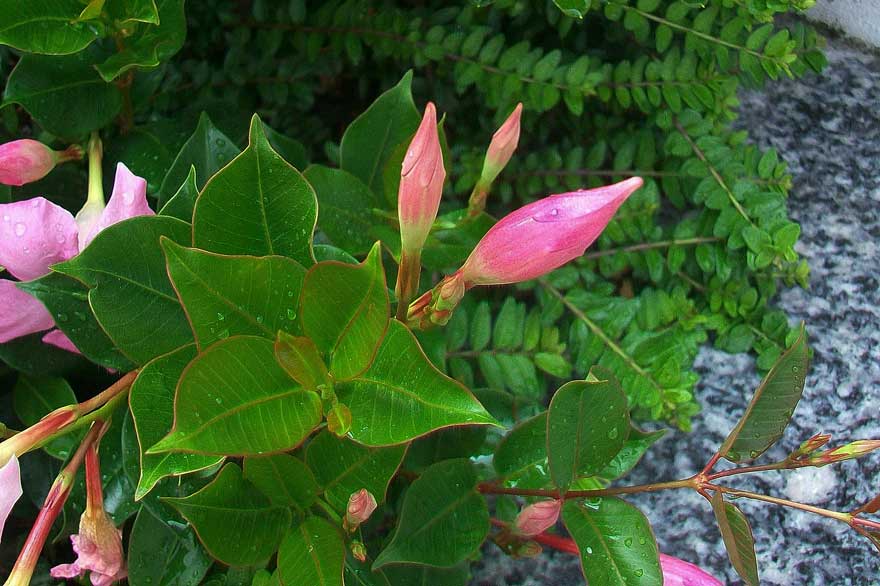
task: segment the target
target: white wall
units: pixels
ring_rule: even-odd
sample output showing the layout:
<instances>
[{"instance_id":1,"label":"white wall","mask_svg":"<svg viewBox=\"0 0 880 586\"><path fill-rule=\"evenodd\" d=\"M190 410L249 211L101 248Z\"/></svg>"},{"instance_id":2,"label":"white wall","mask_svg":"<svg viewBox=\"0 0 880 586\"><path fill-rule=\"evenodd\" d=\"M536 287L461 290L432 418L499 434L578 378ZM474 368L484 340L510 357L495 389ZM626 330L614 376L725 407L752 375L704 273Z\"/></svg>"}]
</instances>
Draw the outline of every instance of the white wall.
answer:
<instances>
[{"instance_id":1,"label":"white wall","mask_svg":"<svg viewBox=\"0 0 880 586\"><path fill-rule=\"evenodd\" d=\"M857 38L869 44L880 47L880 0L817 0L815 6L807 12L808 18L822 21L835 28L841 29L850 36Z\"/></svg>"}]
</instances>

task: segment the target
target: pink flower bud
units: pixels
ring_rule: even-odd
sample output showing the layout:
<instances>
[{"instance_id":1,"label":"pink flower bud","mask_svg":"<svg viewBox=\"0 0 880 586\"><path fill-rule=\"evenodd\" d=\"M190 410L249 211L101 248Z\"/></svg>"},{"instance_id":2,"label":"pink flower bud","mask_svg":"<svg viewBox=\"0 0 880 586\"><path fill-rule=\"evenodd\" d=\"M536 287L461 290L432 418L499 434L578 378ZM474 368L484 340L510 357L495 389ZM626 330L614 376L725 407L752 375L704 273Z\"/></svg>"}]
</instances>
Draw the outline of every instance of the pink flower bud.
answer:
<instances>
[{"instance_id":1,"label":"pink flower bud","mask_svg":"<svg viewBox=\"0 0 880 586\"><path fill-rule=\"evenodd\" d=\"M529 280L543 275L582 255L588 246L595 241L623 202L642 185L642 178L635 177L610 186L550 196L522 207L504 217L490 229L477 245L460 270L466 286L504 284Z\"/></svg>"},{"instance_id":2,"label":"pink flower bud","mask_svg":"<svg viewBox=\"0 0 880 586\"><path fill-rule=\"evenodd\" d=\"M437 214L446 173L445 172L437 128L436 111L433 103L428 103L421 123L407 151L403 162L398 197L398 209L403 250L414 253L420 251L429 233Z\"/></svg>"},{"instance_id":3,"label":"pink flower bud","mask_svg":"<svg viewBox=\"0 0 880 586\"><path fill-rule=\"evenodd\" d=\"M361 489L350 496L347 507L344 525L349 531L353 531L361 524L367 520L377 507L377 503L374 496L367 489Z\"/></svg>"},{"instance_id":4,"label":"pink flower bud","mask_svg":"<svg viewBox=\"0 0 880 586\"><path fill-rule=\"evenodd\" d=\"M81 157L83 151L77 146L71 147L65 151L57 152L38 141L29 139L22 139L0 145L0 183L7 185L19 186L39 180L46 176L58 163Z\"/></svg>"},{"instance_id":5,"label":"pink flower bud","mask_svg":"<svg viewBox=\"0 0 880 586\"><path fill-rule=\"evenodd\" d=\"M355 540L351 542L350 548L353 557L362 563L366 561L367 557L367 552L365 544L360 541Z\"/></svg>"},{"instance_id":6,"label":"pink flower bud","mask_svg":"<svg viewBox=\"0 0 880 586\"><path fill-rule=\"evenodd\" d=\"M515 526L517 533L523 536L530 537L540 534L556 524L558 519L561 507L561 500L552 500L542 501L526 506L517 516L515 522Z\"/></svg>"},{"instance_id":7,"label":"pink flower bud","mask_svg":"<svg viewBox=\"0 0 880 586\"><path fill-rule=\"evenodd\" d=\"M663 582L664 586L722 586L721 582L695 565L675 557L669 556L661 553L659 556L663 577Z\"/></svg>"},{"instance_id":8,"label":"pink flower bud","mask_svg":"<svg viewBox=\"0 0 880 586\"><path fill-rule=\"evenodd\" d=\"M510 160L517 147L520 135L520 125L522 106L520 102L506 120L493 136L484 161L480 181L486 184L491 184Z\"/></svg>"},{"instance_id":9,"label":"pink flower bud","mask_svg":"<svg viewBox=\"0 0 880 586\"><path fill-rule=\"evenodd\" d=\"M791 453L790 458L793 459L799 459L814 452L829 442L831 438L831 434L816 434L802 443L797 450Z\"/></svg>"},{"instance_id":10,"label":"pink flower bud","mask_svg":"<svg viewBox=\"0 0 880 586\"><path fill-rule=\"evenodd\" d=\"M824 451L814 455L806 460L813 465L821 466L841 461L858 458L880 449L880 440L858 440L848 444Z\"/></svg>"}]
</instances>

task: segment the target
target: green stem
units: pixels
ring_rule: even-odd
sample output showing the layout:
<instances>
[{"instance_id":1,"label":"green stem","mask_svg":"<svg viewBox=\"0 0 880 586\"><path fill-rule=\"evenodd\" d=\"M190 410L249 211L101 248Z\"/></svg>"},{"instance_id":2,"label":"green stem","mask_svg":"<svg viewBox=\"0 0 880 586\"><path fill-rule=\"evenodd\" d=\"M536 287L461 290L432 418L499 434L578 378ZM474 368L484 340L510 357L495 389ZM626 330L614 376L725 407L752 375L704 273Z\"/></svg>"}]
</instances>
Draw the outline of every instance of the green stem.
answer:
<instances>
[{"instance_id":1,"label":"green stem","mask_svg":"<svg viewBox=\"0 0 880 586\"><path fill-rule=\"evenodd\" d=\"M751 492L721 486L708 483L702 483L700 488L721 492L734 497L743 498L776 504L777 505L801 510L843 522L849 525L854 517L848 513L843 513L789 500ZM880 528L880 523L876 525Z\"/></svg>"},{"instance_id":2,"label":"green stem","mask_svg":"<svg viewBox=\"0 0 880 586\"><path fill-rule=\"evenodd\" d=\"M484 494L501 494L521 496L543 497L566 500L576 498L587 498L641 493L684 488L697 488L696 476L691 478L673 481L632 486L601 489L577 490L568 491L562 494L557 490L551 489L526 489L502 487L488 483L478 485L477 490Z\"/></svg>"},{"instance_id":3,"label":"green stem","mask_svg":"<svg viewBox=\"0 0 880 586\"><path fill-rule=\"evenodd\" d=\"M329 516L335 523L341 527L343 521L341 516L322 498L318 498L315 502L323 512Z\"/></svg>"},{"instance_id":4,"label":"green stem","mask_svg":"<svg viewBox=\"0 0 880 586\"><path fill-rule=\"evenodd\" d=\"M650 242L604 250L586 254L581 258L588 259L595 259L621 253L632 252L676 246L690 246L705 243L713 243L722 241L722 239L717 237L697 237L685 239Z\"/></svg>"},{"instance_id":5,"label":"green stem","mask_svg":"<svg viewBox=\"0 0 880 586\"><path fill-rule=\"evenodd\" d=\"M103 207L105 202L103 188L102 168L103 148L101 140L97 131L92 131L88 146L88 168L89 174L88 189L88 193L86 205L98 205Z\"/></svg>"}]
</instances>

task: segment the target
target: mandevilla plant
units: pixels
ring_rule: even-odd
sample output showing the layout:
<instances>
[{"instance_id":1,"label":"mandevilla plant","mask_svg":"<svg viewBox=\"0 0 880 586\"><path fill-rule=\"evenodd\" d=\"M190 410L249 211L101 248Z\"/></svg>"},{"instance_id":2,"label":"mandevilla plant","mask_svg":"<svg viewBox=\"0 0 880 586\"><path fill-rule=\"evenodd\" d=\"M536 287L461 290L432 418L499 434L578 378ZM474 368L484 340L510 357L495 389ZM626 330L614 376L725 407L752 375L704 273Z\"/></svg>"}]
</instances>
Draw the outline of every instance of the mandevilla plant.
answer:
<instances>
[{"instance_id":1,"label":"mandevilla plant","mask_svg":"<svg viewBox=\"0 0 880 586\"><path fill-rule=\"evenodd\" d=\"M732 129L737 87L823 68L820 39L805 25L776 29L774 14L808 7L810 0L520 2L406 3L364 1L191 3L181 0L0 0L0 69L5 79L0 125L0 375L10 386L0 397L0 566L6 586L60 580L141 586L189 585L464 586L481 548L490 541L514 558L539 555L544 546L578 555L589 585L704 586L721 584L694 561L660 554L648 520L625 495L662 490L695 490L713 510L732 564L747 585L759 583L752 532L736 498L799 509L845 523L880 549L880 494L848 511L835 511L735 488L726 481L736 475L832 464L866 455L880 446L870 438L828 448L831 437L816 434L780 462L754 463L780 438L801 396L809 361L806 333L769 305L780 283L806 285L808 270L793 248L800 232L784 208L790 180L775 151L760 152ZM683 479L632 486L621 482L670 425L687 430L696 412L694 355L709 337L724 351L755 353L764 378L736 427L700 471L682 471Z\"/></svg>"}]
</instances>

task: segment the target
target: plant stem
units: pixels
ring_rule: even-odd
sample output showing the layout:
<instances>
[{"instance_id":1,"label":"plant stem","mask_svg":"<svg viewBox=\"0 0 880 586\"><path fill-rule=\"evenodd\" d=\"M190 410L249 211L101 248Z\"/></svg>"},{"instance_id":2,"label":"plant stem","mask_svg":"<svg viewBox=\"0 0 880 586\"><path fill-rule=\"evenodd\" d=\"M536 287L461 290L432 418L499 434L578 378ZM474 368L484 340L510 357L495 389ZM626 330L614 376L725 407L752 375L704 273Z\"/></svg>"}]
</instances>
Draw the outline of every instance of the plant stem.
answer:
<instances>
[{"instance_id":1,"label":"plant stem","mask_svg":"<svg viewBox=\"0 0 880 586\"><path fill-rule=\"evenodd\" d=\"M595 259L625 252L633 252L661 248L668 248L674 246L690 246L705 243L712 243L721 241L723 239L716 237L696 237L685 239L650 242L599 251L583 255L582 259Z\"/></svg>"},{"instance_id":2,"label":"plant stem","mask_svg":"<svg viewBox=\"0 0 880 586\"><path fill-rule=\"evenodd\" d=\"M558 490L546 489L523 489L502 487L488 483L482 483L476 488L481 494L503 494L521 496L530 496L560 499L588 498L626 494L632 494L682 488L697 488L696 476L681 480L624 487L601 489L575 490L568 491L561 495Z\"/></svg>"},{"instance_id":3,"label":"plant stem","mask_svg":"<svg viewBox=\"0 0 880 586\"><path fill-rule=\"evenodd\" d=\"M785 507L793 508L841 521L850 525L853 518L849 513L843 513L789 500L726 487L703 482L702 488L719 492L740 498L746 498L770 503ZM880 529L880 524L868 522L876 526Z\"/></svg>"}]
</instances>

